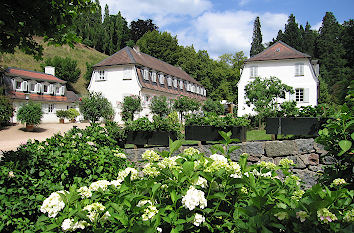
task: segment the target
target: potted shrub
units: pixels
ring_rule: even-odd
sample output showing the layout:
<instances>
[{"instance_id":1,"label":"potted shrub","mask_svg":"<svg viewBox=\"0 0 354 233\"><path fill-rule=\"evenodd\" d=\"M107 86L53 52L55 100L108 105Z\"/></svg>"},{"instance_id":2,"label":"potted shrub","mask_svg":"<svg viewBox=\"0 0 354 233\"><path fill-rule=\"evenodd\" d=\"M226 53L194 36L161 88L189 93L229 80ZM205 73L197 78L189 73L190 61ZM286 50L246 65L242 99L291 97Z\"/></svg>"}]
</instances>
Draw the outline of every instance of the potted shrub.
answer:
<instances>
[{"instance_id":1,"label":"potted shrub","mask_svg":"<svg viewBox=\"0 0 354 233\"><path fill-rule=\"evenodd\" d=\"M68 112L65 110L57 110L56 113L56 115L59 119L59 123L64 124L64 119L67 118Z\"/></svg>"},{"instance_id":2,"label":"potted shrub","mask_svg":"<svg viewBox=\"0 0 354 233\"><path fill-rule=\"evenodd\" d=\"M218 115L214 113L205 113L204 115L198 114L191 114L186 116L185 131L185 136L186 140L195 140L202 141L203 144L207 141L218 141L222 139L218 131L232 131L232 138L236 138L242 141L246 141L246 128L251 122L245 118L241 117L234 118L232 114L228 114L223 117Z\"/></svg>"},{"instance_id":3,"label":"potted shrub","mask_svg":"<svg viewBox=\"0 0 354 233\"><path fill-rule=\"evenodd\" d=\"M71 123L75 123L76 121L76 116L77 118L80 114L79 111L73 108L71 108L67 110L67 117L70 121Z\"/></svg>"},{"instance_id":4,"label":"potted shrub","mask_svg":"<svg viewBox=\"0 0 354 233\"><path fill-rule=\"evenodd\" d=\"M146 145L161 145L165 146L169 145L169 138L176 140L180 135L180 126L178 122L178 117L176 113L177 123L171 119L175 116L169 115L166 119L157 115L153 117L153 123L147 117L140 118L134 121L130 121L126 122L126 126L125 129L127 133L127 144L134 144L138 146Z\"/></svg>"},{"instance_id":5,"label":"potted shrub","mask_svg":"<svg viewBox=\"0 0 354 233\"><path fill-rule=\"evenodd\" d=\"M30 102L27 103L20 107L17 113L17 120L26 125L27 132L28 131L33 131L34 127L34 126L39 124L43 115L42 108L41 110L41 106L39 103L35 103L30 101Z\"/></svg>"},{"instance_id":6,"label":"potted shrub","mask_svg":"<svg viewBox=\"0 0 354 233\"><path fill-rule=\"evenodd\" d=\"M270 117L266 118L266 133L278 135L279 134L290 135L302 135L317 136L318 132L322 125L328 118L328 114L330 114L329 108L324 105L320 105L315 107L309 106L304 106L299 109L296 106L296 102L295 101L291 102L285 102L280 105L280 111L276 112L276 117Z\"/></svg>"}]
</instances>

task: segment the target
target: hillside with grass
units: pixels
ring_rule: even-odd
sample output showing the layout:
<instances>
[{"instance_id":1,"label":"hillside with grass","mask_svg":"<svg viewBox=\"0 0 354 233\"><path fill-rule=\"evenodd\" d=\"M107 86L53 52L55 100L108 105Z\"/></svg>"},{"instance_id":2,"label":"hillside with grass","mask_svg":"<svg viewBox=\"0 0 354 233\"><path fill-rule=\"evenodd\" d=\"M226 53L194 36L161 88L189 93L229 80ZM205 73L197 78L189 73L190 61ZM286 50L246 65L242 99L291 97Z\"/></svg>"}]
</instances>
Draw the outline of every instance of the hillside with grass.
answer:
<instances>
[{"instance_id":1,"label":"hillside with grass","mask_svg":"<svg viewBox=\"0 0 354 233\"><path fill-rule=\"evenodd\" d=\"M15 67L42 72L40 65L42 63L48 58L52 58L56 56L63 57L63 58L68 57L77 61L78 68L81 70L81 75L77 82L72 84L74 91L81 95L87 93L87 82L84 78L84 74L86 73L86 62L91 64L95 64L108 57L107 55L99 52L94 49L89 47L82 44L76 44L74 48L70 48L68 45L60 46L50 46L45 43L42 38L35 38L35 40L41 44L44 48L43 56L42 60L35 60L32 56L28 55L18 50L13 54L4 54L0 55L0 66L7 67Z\"/></svg>"}]
</instances>

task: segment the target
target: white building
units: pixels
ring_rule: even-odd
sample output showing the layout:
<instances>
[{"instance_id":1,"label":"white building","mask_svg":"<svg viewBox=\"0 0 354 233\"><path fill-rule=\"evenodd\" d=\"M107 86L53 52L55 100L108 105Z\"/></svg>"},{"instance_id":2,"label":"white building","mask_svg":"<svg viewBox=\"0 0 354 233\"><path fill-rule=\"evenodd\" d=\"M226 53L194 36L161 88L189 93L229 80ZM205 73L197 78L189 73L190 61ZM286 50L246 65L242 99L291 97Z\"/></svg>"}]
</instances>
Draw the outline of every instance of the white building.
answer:
<instances>
[{"instance_id":1,"label":"white building","mask_svg":"<svg viewBox=\"0 0 354 233\"><path fill-rule=\"evenodd\" d=\"M141 52L136 48L125 47L119 51L94 66L94 69L88 89L91 92L100 92L111 102L116 114L114 120L121 123L121 104L124 97L133 95L141 97L143 110L136 117L146 116L151 117L149 106L153 97L162 95L166 96L169 100L175 99L179 96L186 96L205 101L206 91L204 87L180 68L171 65Z\"/></svg>"},{"instance_id":2,"label":"white building","mask_svg":"<svg viewBox=\"0 0 354 233\"><path fill-rule=\"evenodd\" d=\"M41 122L44 123L58 123L59 121L56 115L56 110L66 110L70 108L74 108L78 109L77 102L79 98L74 92L66 90L66 82L54 76L56 68L48 66L45 69L45 73L9 67L5 72L3 79L4 84L7 88L5 94L12 100L14 109L14 117L10 120L14 123L17 123L16 114L19 107L29 101L37 102L41 104L44 113Z\"/></svg>"},{"instance_id":3,"label":"white building","mask_svg":"<svg viewBox=\"0 0 354 233\"><path fill-rule=\"evenodd\" d=\"M256 114L253 110L253 106L246 105L245 86L254 79L254 77L268 78L272 76L279 78L284 83L294 88L294 94L287 93L285 99L279 99L278 102L289 101L293 100L297 102L297 107L306 106L316 106L319 93L319 83L318 79L319 71L319 66L316 59L311 61L311 57L308 55L300 52L280 41L279 41L262 52L246 60L238 85L238 116L242 116L248 114Z\"/></svg>"}]
</instances>

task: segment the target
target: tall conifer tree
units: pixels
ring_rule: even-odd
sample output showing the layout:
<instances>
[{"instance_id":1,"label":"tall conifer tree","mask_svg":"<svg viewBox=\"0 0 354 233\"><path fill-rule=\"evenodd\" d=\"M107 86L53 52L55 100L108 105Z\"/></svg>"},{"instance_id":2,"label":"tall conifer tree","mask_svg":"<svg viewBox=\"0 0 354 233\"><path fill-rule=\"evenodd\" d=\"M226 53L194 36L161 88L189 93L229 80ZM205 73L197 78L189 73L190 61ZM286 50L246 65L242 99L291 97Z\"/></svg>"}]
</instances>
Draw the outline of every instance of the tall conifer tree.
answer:
<instances>
[{"instance_id":1,"label":"tall conifer tree","mask_svg":"<svg viewBox=\"0 0 354 233\"><path fill-rule=\"evenodd\" d=\"M296 23L295 16L292 14L291 13L285 26L285 28L283 36L283 42L296 49L300 51L302 50L302 39L300 30L298 24Z\"/></svg>"},{"instance_id":2,"label":"tall conifer tree","mask_svg":"<svg viewBox=\"0 0 354 233\"><path fill-rule=\"evenodd\" d=\"M251 57L263 51L264 49L264 47L262 43L262 37L260 20L258 16L257 17L254 22L253 33L252 42L251 46L250 55Z\"/></svg>"}]
</instances>

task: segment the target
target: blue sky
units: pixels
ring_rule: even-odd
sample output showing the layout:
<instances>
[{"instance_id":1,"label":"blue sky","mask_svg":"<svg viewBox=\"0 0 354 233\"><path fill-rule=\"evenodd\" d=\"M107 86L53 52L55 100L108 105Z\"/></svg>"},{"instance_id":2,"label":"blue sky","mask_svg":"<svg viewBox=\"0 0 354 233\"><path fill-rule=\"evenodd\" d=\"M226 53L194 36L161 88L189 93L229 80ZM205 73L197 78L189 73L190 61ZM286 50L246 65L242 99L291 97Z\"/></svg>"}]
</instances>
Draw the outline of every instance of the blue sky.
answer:
<instances>
[{"instance_id":1,"label":"blue sky","mask_svg":"<svg viewBox=\"0 0 354 233\"><path fill-rule=\"evenodd\" d=\"M125 18L130 22L137 19L147 19L151 18L159 27L159 31L167 31L178 38L180 44L185 46L193 44L196 50L207 50L211 57L216 58L225 53L234 53L242 50L248 57L252 40L253 20L258 16L260 17L263 37L263 42L267 42L277 35L279 29L284 29L289 14L293 13L298 23L305 25L307 20L314 29L319 29L324 15L328 11L333 12L338 21L341 23L346 20L353 19L354 13L354 0L99 0L103 9L107 3L111 14L116 14L119 10Z\"/></svg>"}]
</instances>

